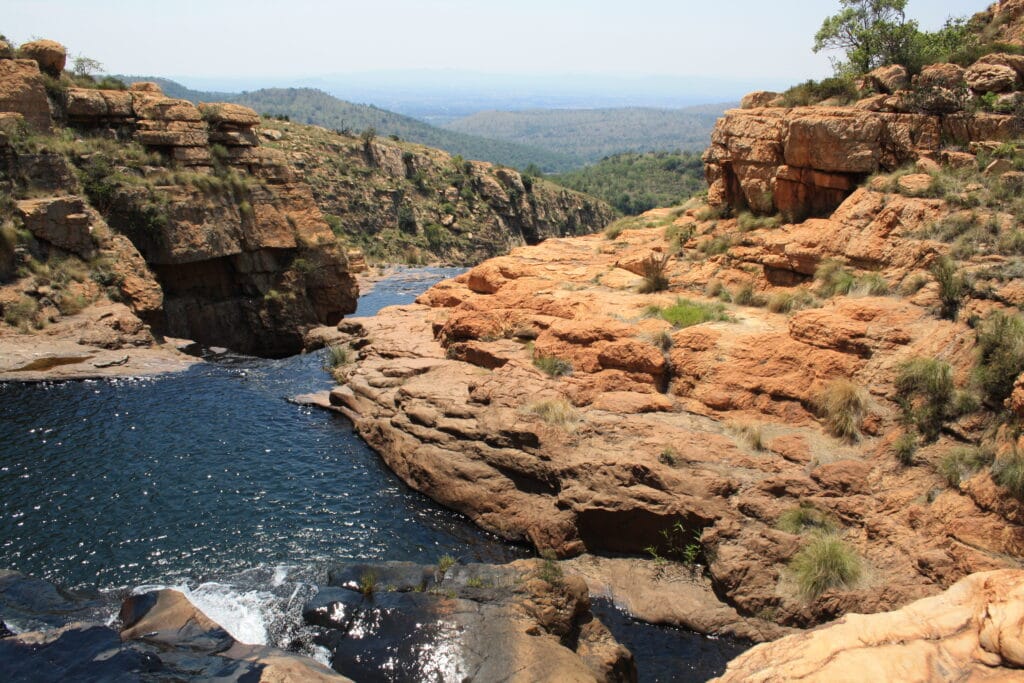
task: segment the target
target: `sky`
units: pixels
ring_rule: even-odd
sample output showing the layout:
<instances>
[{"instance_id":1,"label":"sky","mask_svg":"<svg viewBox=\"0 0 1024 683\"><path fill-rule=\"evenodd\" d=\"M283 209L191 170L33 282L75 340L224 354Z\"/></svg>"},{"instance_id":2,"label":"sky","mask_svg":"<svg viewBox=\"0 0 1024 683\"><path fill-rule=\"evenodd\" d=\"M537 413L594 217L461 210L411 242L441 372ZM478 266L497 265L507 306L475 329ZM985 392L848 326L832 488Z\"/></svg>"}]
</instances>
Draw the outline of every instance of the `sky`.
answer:
<instances>
[{"instance_id":1,"label":"sky","mask_svg":"<svg viewBox=\"0 0 1024 683\"><path fill-rule=\"evenodd\" d=\"M254 79L265 85L287 85L287 79L385 70L456 69L482 73L528 75L577 74L689 76L771 84L792 83L829 74L828 56L811 53L812 37L826 16L839 10L839 0L506 0L288 0L4 0L0 12L0 31L16 43L43 36L64 43L72 55L84 55L100 61L110 73L159 75L182 79ZM985 0L910 0L907 13L926 29L938 28L947 16L969 15L984 8Z\"/></svg>"}]
</instances>

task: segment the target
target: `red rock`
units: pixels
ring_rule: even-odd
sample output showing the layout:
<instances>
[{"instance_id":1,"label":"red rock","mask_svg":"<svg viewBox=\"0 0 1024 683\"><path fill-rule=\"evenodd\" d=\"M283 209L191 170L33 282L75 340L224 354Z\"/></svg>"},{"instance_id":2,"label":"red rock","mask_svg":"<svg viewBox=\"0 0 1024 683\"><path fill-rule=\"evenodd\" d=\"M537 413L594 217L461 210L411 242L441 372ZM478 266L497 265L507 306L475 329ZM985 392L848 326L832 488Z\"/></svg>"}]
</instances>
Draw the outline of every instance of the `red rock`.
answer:
<instances>
[{"instance_id":1,"label":"red rock","mask_svg":"<svg viewBox=\"0 0 1024 683\"><path fill-rule=\"evenodd\" d=\"M49 131L52 126L50 107L42 77L35 61L17 59L15 60L0 60L0 111L21 114L28 125L38 131Z\"/></svg>"},{"instance_id":2,"label":"red rock","mask_svg":"<svg viewBox=\"0 0 1024 683\"><path fill-rule=\"evenodd\" d=\"M19 52L24 58L33 60L38 64L40 71L59 78L66 64L67 53L66 48L58 42L50 40L35 40L20 45Z\"/></svg>"}]
</instances>

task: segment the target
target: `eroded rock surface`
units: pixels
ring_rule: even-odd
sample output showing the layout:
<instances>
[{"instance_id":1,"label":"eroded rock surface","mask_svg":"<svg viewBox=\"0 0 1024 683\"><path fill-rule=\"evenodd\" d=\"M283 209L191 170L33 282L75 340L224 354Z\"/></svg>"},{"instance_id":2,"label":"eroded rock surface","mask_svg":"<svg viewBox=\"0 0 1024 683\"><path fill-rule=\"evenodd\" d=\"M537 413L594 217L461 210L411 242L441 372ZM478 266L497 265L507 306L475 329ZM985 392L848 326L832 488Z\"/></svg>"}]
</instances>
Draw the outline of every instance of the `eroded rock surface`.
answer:
<instances>
[{"instance_id":1,"label":"eroded rock surface","mask_svg":"<svg viewBox=\"0 0 1024 683\"><path fill-rule=\"evenodd\" d=\"M756 647L732 661L717 682L756 683L791 681L849 682L858 681L935 681L962 680L1007 681L1022 680L1024 664L1024 572L1017 569L975 574L959 582L940 595L917 601L897 611L871 615L850 614L827 626Z\"/></svg>"}]
</instances>

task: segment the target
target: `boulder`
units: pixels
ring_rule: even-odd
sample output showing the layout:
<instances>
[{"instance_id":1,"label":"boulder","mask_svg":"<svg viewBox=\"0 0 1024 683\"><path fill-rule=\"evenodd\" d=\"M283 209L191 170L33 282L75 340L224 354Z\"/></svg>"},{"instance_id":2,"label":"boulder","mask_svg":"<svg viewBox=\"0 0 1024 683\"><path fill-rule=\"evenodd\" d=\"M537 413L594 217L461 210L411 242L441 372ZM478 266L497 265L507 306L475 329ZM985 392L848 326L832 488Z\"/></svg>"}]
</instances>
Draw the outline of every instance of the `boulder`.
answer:
<instances>
[{"instance_id":1,"label":"boulder","mask_svg":"<svg viewBox=\"0 0 1024 683\"><path fill-rule=\"evenodd\" d=\"M997 65L1009 67L1015 71L1019 77L1024 78L1024 55L1020 55L1004 53L995 53L982 56L977 60L976 64L992 65Z\"/></svg>"},{"instance_id":2,"label":"boulder","mask_svg":"<svg viewBox=\"0 0 1024 683\"><path fill-rule=\"evenodd\" d=\"M129 85L128 91L135 93L145 93L162 96L163 92L159 84L152 82L141 81L143 82L135 82Z\"/></svg>"},{"instance_id":3,"label":"boulder","mask_svg":"<svg viewBox=\"0 0 1024 683\"><path fill-rule=\"evenodd\" d=\"M770 91L754 91L744 96L741 101L741 109L753 109L771 106L772 103L780 97L779 93Z\"/></svg>"},{"instance_id":4,"label":"boulder","mask_svg":"<svg viewBox=\"0 0 1024 683\"><path fill-rule=\"evenodd\" d=\"M991 92L1000 93L1014 91L1020 83L1020 78L1016 70L1003 64L988 64L979 62L968 68L964 75L967 86L973 91L980 94Z\"/></svg>"},{"instance_id":5,"label":"boulder","mask_svg":"<svg viewBox=\"0 0 1024 683\"><path fill-rule=\"evenodd\" d=\"M891 94L908 87L910 81L906 68L900 65L893 64L879 67L868 73L863 80L877 92L885 94Z\"/></svg>"},{"instance_id":6,"label":"boulder","mask_svg":"<svg viewBox=\"0 0 1024 683\"><path fill-rule=\"evenodd\" d=\"M52 129L52 119L50 107L42 76L35 61L16 59L14 60L0 60L0 112L14 112L22 115L26 123L35 130L46 132Z\"/></svg>"},{"instance_id":7,"label":"boulder","mask_svg":"<svg viewBox=\"0 0 1024 683\"><path fill-rule=\"evenodd\" d=\"M215 126L226 124L231 126L244 127L252 127L258 125L260 121L259 115L252 109L241 105L229 103L201 103L197 106L204 120Z\"/></svg>"},{"instance_id":8,"label":"boulder","mask_svg":"<svg viewBox=\"0 0 1024 683\"><path fill-rule=\"evenodd\" d=\"M125 91L88 89L84 88L67 88L65 102L65 112L69 118L81 122L102 123L115 119L126 120L133 116L133 102L131 93Z\"/></svg>"},{"instance_id":9,"label":"boulder","mask_svg":"<svg viewBox=\"0 0 1024 683\"><path fill-rule=\"evenodd\" d=\"M943 88L954 90L965 85L965 71L963 67L950 63L939 63L925 66L917 78L917 84L922 87L933 88Z\"/></svg>"},{"instance_id":10,"label":"boulder","mask_svg":"<svg viewBox=\"0 0 1024 683\"><path fill-rule=\"evenodd\" d=\"M67 57L67 49L61 44L51 40L36 40L21 45L19 52L24 58L34 60L38 65L41 71L53 77L59 77L64 69Z\"/></svg>"},{"instance_id":11,"label":"boulder","mask_svg":"<svg viewBox=\"0 0 1024 683\"><path fill-rule=\"evenodd\" d=\"M92 258L95 254L95 246L91 233L91 219L87 213L83 199L77 196L61 196L17 201L16 208L25 226L35 237L86 259Z\"/></svg>"},{"instance_id":12,"label":"boulder","mask_svg":"<svg viewBox=\"0 0 1024 683\"><path fill-rule=\"evenodd\" d=\"M1019 680L1024 660L1024 570L1003 570L970 575L936 597L925 598L896 611L871 615L849 614L830 625L757 646L733 660L716 683L761 683L795 680L826 683L862 681Z\"/></svg>"},{"instance_id":13,"label":"boulder","mask_svg":"<svg viewBox=\"0 0 1024 683\"><path fill-rule=\"evenodd\" d=\"M12 45L8 41L0 39L0 59L13 59L15 56L15 51Z\"/></svg>"}]
</instances>

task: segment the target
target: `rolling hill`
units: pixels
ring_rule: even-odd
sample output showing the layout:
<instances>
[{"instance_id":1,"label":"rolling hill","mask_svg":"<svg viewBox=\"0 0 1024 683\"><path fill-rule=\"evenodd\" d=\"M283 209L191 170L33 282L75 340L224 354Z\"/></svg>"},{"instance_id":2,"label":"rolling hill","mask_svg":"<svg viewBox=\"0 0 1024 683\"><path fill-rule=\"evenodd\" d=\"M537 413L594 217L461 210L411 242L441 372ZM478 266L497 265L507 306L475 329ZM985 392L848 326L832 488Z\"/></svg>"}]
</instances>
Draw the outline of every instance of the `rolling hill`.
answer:
<instances>
[{"instance_id":1,"label":"rolling hill","mask_svg":"<svg viewBox=\"0 0 1024 683\"><path fill-rule=\"evenodd\" d=\"M719 104L677 109L628 108L586 109L539 109L520 111L493 111L481 112L446 124L445 128L451 131L522 144L569 156L580 166L597 161L609 155L628 152L667 151L674 150L699 151L707 147L714 123L731 104Z\"/></svg>"}]
</instances>

